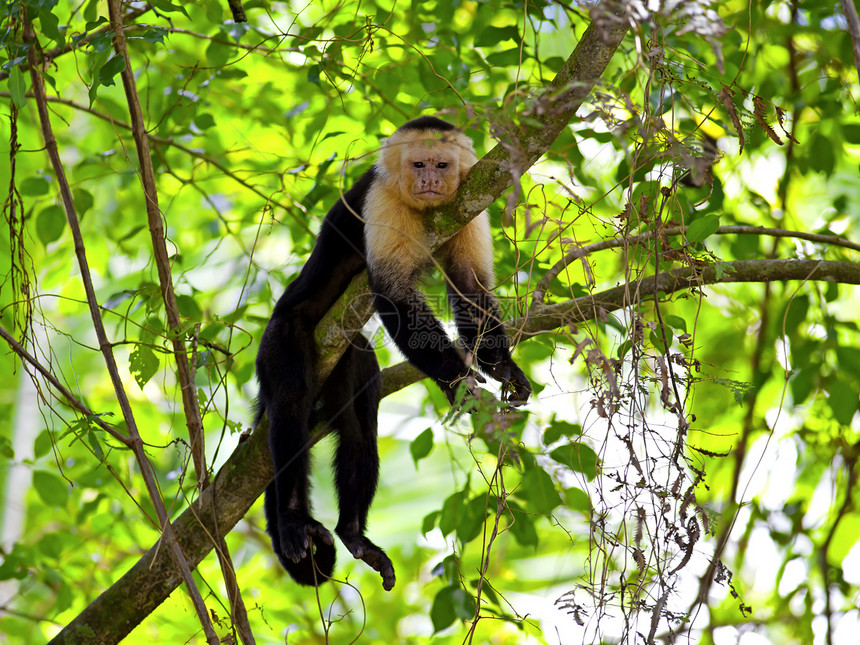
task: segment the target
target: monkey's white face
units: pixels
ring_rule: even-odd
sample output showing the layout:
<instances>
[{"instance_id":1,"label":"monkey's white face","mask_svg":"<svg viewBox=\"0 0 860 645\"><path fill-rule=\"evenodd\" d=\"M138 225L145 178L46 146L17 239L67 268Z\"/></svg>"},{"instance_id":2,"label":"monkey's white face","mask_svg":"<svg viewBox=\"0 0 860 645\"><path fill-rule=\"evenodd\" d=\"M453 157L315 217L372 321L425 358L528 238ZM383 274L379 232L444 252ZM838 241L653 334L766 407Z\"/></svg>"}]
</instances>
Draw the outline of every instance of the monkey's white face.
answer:
<instances>
[{"instance_id":1,"label":"monkey's white face","mask_svg":"<svg viewBox=\"0 0 860 645\"><path fill-rule=\"evenodd\" d=\"M450 145L428 145L414 144L401 156L400 185L402 196L418 208L426 208L439 205L451 199L457 191L460 181L459 155L455 147Z\"/></svg>"},{"instance_id":2,"label":"monkey's white face","mask_svg":"<svg viewBox=\"0 0 860 645\"><path fill-rule=\"evenodd\" d=\"M419 211L438 206L449 201L454 197L461 182L476 160L471 140L461 133L452 131L439 132L430 129L398 131L383 143L377 165L380 180L386 185L387 189L396 193L402 205Z\"/></svg>"}]
</instances>

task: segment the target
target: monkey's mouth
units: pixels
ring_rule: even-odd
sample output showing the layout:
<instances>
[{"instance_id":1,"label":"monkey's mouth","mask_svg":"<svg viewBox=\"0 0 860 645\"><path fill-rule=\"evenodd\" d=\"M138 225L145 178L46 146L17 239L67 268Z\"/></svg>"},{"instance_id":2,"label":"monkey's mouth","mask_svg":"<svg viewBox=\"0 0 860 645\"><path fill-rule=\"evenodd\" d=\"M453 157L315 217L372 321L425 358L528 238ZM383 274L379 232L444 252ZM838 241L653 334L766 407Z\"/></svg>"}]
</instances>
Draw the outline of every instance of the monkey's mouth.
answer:
<instances>
[{"instance_id":1,"label":"monkey's mouth","mask_svg":"<svg viewBox=\"0 0 860 645\"><path fill-rule=\"evenodd\" d=\"M447 194L432 190L427 190L425 191L415 192L414 196L419 199L429 200L441 198L446 196Z\"/></svg>"}]
</instances>

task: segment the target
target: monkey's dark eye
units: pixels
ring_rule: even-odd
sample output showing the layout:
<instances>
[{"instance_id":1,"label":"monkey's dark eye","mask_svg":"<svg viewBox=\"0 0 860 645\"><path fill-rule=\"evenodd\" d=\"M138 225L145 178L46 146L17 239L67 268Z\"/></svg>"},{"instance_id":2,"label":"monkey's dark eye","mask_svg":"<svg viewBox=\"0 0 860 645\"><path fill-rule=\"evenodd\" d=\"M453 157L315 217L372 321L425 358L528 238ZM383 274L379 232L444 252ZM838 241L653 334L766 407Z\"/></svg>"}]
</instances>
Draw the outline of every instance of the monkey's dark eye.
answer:
<instances>
[{"instance_id":1,"label":"monkey's dark eye","mask_svg":"<svg viewBox=\"0 0 860 645\"><path fill-rule=\"evenodd\" d=\"M423 163L425 162L413 162L413 166L416 168L423 168L425 164Z\"/></svg>"},{"instance_id":2,"label":"monkey's dark eye","mask_svg":"<svg viewBox=\"0 0 860 645\"><path fill-rule=\"evenodd\" d=\"M437 168L442 169L446 168L449 164L446 162L439 162L441 163L437 163Z\"/></svg>"}]
</instances>

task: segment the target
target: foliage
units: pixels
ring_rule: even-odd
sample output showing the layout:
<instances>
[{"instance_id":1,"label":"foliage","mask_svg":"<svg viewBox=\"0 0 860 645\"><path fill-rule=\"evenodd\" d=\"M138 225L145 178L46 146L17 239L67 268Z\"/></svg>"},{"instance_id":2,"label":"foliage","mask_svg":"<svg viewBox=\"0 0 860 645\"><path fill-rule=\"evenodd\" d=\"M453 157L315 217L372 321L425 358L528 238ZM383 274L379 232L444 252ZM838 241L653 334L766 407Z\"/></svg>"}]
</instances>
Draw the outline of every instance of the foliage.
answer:
<instances>
[{"instance_id":1,"label":"foliage","mask_svg":"<svg viewBox=\"0 0 860 645\"><path fill-rule=\"evenodd\" d=\"M199 496L192 420L203 423L208 474L218 473L253 417L255 348L274 302L307 258L328 205L369 165L381 138L419 114L438 114L464 127L479 151L501 146L514 187L489 209L497 244L497 288L537 399L516 414L485 401L471 414L451 413L433 385L400 391L383 401L380 446L383 473L369 532L393 556L399 581L386 595L376 574L341 550L335 573L343 580L314 591L293 586L272 555L257 502L218 549L230 557L256 642L428 642L559 642L626 642L679 638L718 644L754 632L771 643L848 642L858 626L858 488L860 360L856 257L860 235L858 81L846 17L829 3L683 1L651 13L634 2L589 7L544 1L246 3L247 23L233 22L227 3L131 3L123 7L129 63L119 54L106 3L20 0L2 6L3 100L1 185L6 187L0 266L5 385L0 392L0 490L3 498L0 630L11 642L40 642L54 636L159 540L160 507L174 519ZM546 126L558 113L556 75L591 22L603 29L617 19L633 26L586 104L536 165L526 169L516 133ZM218 637L240 639L218 558L208 555L188 581L129 635L127 642L194 640L205 624L187 592L198 588ZM325 441L316 448L316 513L331 528L335 516ZM46 155L36 76L43 78L64 180ZM134 79L151 154L140 156L123 80ZM152 170L160 218L148 218L142 182ZM101 344L88 305L88 275L109 344ZM81 249L61 194L65 180L80 223ZM427 296L444 311L443 281L430 277ZM402 359L378 334L380 359L391 366ZM115 356L126 409L103 355ZM165 269L176 298L164 295ZM193 411L181 394L187 377Z\"/></svg>"}]
</instances>

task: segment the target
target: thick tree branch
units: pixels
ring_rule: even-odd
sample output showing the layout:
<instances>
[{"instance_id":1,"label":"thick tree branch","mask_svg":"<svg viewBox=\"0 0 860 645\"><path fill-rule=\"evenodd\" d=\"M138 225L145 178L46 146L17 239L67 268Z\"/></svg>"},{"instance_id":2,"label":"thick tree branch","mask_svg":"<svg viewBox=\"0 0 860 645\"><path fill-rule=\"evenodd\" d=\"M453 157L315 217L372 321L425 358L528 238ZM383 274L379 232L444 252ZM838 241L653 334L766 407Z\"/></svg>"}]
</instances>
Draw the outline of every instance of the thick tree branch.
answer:
<instances>
[{"instance_id":1,"label":"thick tree branch","mask_svg":"<svg viewBox=\"0 0 860 645\"><path fill-rule=\"evenodd\" d=\"M613 248L627 248L654 238L658 231L649 231L641 234L619 237L573 248L563 258L547 271L535 287L532 295L534 306L542 305L547 290L562 271L573 262L596 252ZM735 235L739 234L793 238L860 251L860 245L838 236L817 234L756 226L729 225L720 227L714 234L721 235ZM690 227L677 226L664 229L660 233L667 236L681 235Z\"/></svg>"},{"instance_id":2,"label":"thick tree branch","mask_svg":"<svg viewBox=\"0 0 860 645\"><path fill-rule=\"evenodd\" d=\"M240 444L198 499L173 522L173 531L189 565L197 566L213 547L216 531L227 532L242 518L272 478L273 473L267 440L268 427L261 424L248 440ZM119 642L164 601L180 582L175 565L157 542L137 563L49 642L54 645L105 645Z\"/></svg>"},{"instance_id":3,"label":"thick tree branch","mask_svg":"<svg viewBox=\"0 0 860 645\"><path fill-rule=\"evenodd\" d=\"M677 291L718 283L806 281L810 280L835 282L847 284L860 284L860 265L849 262L781 259L777 260L758 260L727 262L698 269L686 267L630 282L596 294L582 297L559 304L534 307L527 317L515 319L508 324L523 337L529 337L546 331L597 318L603 313L640 303L645 299L662 293L667 295Z\"/></svg>"}]
</instances>

